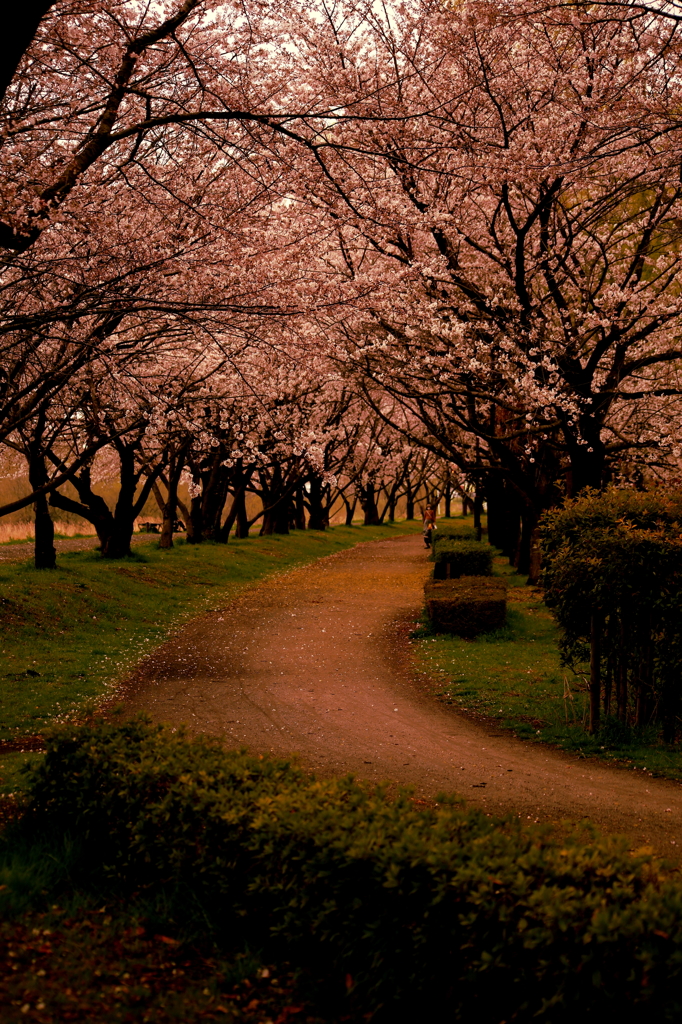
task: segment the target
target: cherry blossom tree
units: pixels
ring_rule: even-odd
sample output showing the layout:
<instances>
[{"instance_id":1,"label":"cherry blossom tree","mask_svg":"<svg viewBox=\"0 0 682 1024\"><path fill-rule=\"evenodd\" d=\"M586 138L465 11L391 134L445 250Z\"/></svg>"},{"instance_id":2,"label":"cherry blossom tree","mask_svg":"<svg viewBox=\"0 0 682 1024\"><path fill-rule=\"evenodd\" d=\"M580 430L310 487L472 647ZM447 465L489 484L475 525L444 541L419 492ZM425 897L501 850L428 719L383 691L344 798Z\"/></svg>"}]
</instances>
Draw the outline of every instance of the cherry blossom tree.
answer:
<instances>
[{"instance_id":1,"label":"cherry blossom tree","mask_svg":"<svg viewBox=\"0 0 682 1024\"><path fill-rule=\"evenodd\" d=\"M520 568L531 568L537 517L563 494L603 485L630 450L677 453L680 425L667 438L658 430L632 434L621 432L632 403L645 404L650 420L678 391L680 288L680 192L677 123L680 53L677 23L650 16L633 22L625 8L605 18L601 5L549 5L475 3L446 9L430 4L400 6L401 18L383 17L368 7L354 22L347 8L330 15L314 47L306 34L299 52L319 94L336 95L347 115L325 131L304 185L339 232L338 268L358 297L355 316L335 321L329 332L344 340L349 374L365 382L368 397L380 388L426 428L420 440L480 481L502 480L489 495L497 501L508 486L521 498L524 527ZM327 60L334 37L338 60Z\"/></svg>"}]
</instances>

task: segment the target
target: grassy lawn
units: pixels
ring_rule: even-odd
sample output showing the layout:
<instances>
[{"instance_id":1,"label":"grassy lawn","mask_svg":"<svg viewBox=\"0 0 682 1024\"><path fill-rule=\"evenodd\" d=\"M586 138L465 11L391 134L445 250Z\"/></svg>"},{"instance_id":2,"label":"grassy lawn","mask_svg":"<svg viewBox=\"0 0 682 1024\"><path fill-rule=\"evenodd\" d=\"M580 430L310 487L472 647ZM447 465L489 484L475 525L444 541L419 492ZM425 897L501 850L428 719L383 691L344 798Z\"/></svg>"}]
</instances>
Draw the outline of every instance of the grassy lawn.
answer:
<instances>
[{"instance_id":1,"label":"grassy lawn","mask_svg":"<svg viewBox=\"0 0 682 1024\"><path fill-rule=\"evenodd\" d=\"M501 630L468 641L456 636L434 633L426 622L414 633L419 642L417 649L425 668L439 680L438 696L445 703L470 714L492 720L501 728L510 730L519 738L547 743L588 756L595 756L631 769L682 781L682 750L661 743L656 729L638 730L624 728L614 720L609 720L597 736L591 737L585 732L588 710L587 680L561 665L557 645L558 629L537 588L527 586L526 578L515 574L505 558L497 557L494 566L495 574L505 576L508 584L508 624Z\"/></svg>"},{"instance_id":2,"label":"grassy lawn","mask_svg":"<svg viewBox=\"0 0 682 1024\"><path fill-rule=\"evenodd\" d=\"M0 564L0 742L21 748L30 745L25 741L53 723L79 717L120 682L138 660L162 643L182 622L210 608L220 607L245 587L272 573L286 570L365 541L420 531L420 523L402 523L376 527L335 527L323 533L309 532L233 541L226 545L208 543L197 546L186 545L181 539L171 551L160 551L157 539L136 546L132 557L119 561L103 561L95 551L59 553L57 570L35 570L30 562ZM18 770L31 753L0 752L0 791L11 792L19 782Z\"/></svg>"}]
</instances>

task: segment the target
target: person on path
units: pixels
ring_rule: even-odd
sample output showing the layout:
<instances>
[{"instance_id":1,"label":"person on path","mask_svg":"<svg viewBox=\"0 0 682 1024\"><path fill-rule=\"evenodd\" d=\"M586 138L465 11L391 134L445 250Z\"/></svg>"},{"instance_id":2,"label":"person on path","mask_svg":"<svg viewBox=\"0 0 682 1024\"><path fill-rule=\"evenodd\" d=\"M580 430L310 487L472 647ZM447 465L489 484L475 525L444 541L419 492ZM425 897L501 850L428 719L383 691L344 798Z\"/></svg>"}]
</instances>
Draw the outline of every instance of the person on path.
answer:
<instances>
[{"instance_id":1,"label":"person on path","mask_svg":"<svg viewBox=\"0 0 682 1024\"><path fill-rule=\"evenodd\" d=\"M432 535L432 531L437 528L436 525L436 510L435 506L431 504L427 504L426 508L423 514L423 530L424 544L427 549L431 547Z\"/></svg>"}]
</instances>

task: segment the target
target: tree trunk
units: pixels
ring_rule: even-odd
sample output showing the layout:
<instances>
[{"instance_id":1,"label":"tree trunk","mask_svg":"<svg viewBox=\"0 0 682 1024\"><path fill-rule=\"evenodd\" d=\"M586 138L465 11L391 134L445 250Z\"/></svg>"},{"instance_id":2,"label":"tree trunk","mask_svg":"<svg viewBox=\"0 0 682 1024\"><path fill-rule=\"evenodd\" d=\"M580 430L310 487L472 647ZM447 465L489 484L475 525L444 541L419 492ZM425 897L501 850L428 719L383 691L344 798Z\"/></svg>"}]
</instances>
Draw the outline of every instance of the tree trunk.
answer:
<instances>
[{"instance_id":1,"label":"tree trunk","mask_svg":"<svg viewBox=\"0 0 682 1024\"><path fill-rule=\"evenodd\" d=\"M514 559L514 566L519 574L528 574L530 570L530 553L532 529L534 524L531 516L524 510L521 517L521 529L516 552Z\"/></svg>"},{"instance_id":2,"label":"tree trunk","mask_svg":"<svg viewBox=\"0 0 682 1024\"><path fill-rule=\"evenodd\" d=\"M447 471L444 484L444 512L445 518L451 518L451 505L452 493L450 473Z\"/></svg>"},{"instance_id":3,"label":"tree trunk","mask_svg":"<svg viewBox=\"0 0 682 1024\"><path fill-rule=\"evenodd\" d=\"M201 494L197 494L192 497L190 505L190 509L189 522L187 530L187 543L192 544L199 544L204 540L203 531L203 506Z\"/></svg>"},{"instance_id":4,"label":"tree trunk","mask_svg":"<svg viewBox=\"0 0 682 1024\"><path fill-rule=\"evenodd\" d=\"M603 618L600 612L593 612L591 617L590 656L590 705L589 732L593 735L599 731L601 699L601 646L602 640Z\"/></svg>"},{"instance_id":5,"label":"tree trunk","mask_svg":"<svg viewBox=\"0 0 682 1024\"><path fill-rule=\"evenodd\" d=\"M162 527L159 547L163 549L169 549L174 546L173 537L173 527L177 517L178 501L178 489L184 465L184 455L177 455L171 461L169 468L167 486L167 496L162 508Z\"/></svg>"},{"instance_id":6,"label":"tree trunk","mask_svg":"<svg viewBox=\"0 0 682 1024\"><path fill-rule=\"evenodd\" d=\"M239 495L235 497L236 506L235 533L235 538L240 539L245 539L249 537L249 522L246 507L246 492L244 488Z\"/></svg>"},{"instance_id":7,"label":"tree trunk","mask_svg":"<svg viewBox=\"0 0 682 1024\"><path fill-rule=\"evenodd\" d=\"M620 722L625 724L627 720L626 707L627 709L627 672L625 666L624 661L621 657L617 663L615 680L616 684L616 704L617 716Z\"/></svg>"},{"instance_id":8,"label":"tree trunk","mask_svg":"<svg viewBox=\"0 0 682 1024\"><path fill-rule=\"evenodd\" d=\"M309 482L308 505L309 512L308 525L308 530L324 531L326 527L326 518L323 503L323 496L324 490L321 478L317 476L312 476Z\"/></svg>"},{"instance_id":9,"label":"tree trunk","mask_svg":"<svg viewBox=\"0 0 682 1024\"><path fill-rule=\"evenodd\" d=\"M409 521L414 520L415 516L415 494L408 480L406 491L406 519Z\"/></svg>"},{"instance_id":10,"label":"tree trunk","mask_svg":"<svg viewBox=\"0 0 682 1024\"><path fill-rule=\"evenodd\" d=\"M56 551L54 545L54 525L49 510L47 494L40 496L34 503L34 511L35 515L34 564L36 569L51 569L56 567ZM29 481L33 491L45 485L49 479L46 467L44 452L38 439L33 445L29 445L28 460Z\"/></svg>"},{"instance_id":11,"label":"tree trunk","mask_svg":"<svg viewBox=\"0 0 682 1024\"><path fill-rule=\"evenodd\" d=\"M113 527L102 546L101 553L103 558L120 559L131 555L131 543L136 513L142 509L159 472L150 474L144 483L140 497L136 500L136 492L140 474L135 470L135 450L133 445L116 444L119 460L120 483L119 492L113 516Z\"/></svg>"},{"instance_id":12,"label":"tree trunk","mask_svg":"<svg viewBox=\"0 0 682 1024\"><path fill-rule=\"evenodd\" d=\"M294 525L297 530L306 530L305 499L303 486L299 486L296 490L295 501L295 508Z\"/></svg>"},{"instance_id":13,"label":"tree trunk","mask_svg":"<svg viewBox=\"0 0 682 1024\"><path fill-rule=\"evenodd\" d=\"M221 524L225 505L229 491L230 476L228 468L221 465L219 461L222 456L215 454L214 461L217 465L212 466L210 476L205 481L202 493L203 523L203 530L204 538L220 542L222 537Z\"/></svg>"},{"instance_id":14,"label":"tree trunk","mask_svg":"<svg viewBox=\"0 0 682 1024\"><path fill-rule=\"evenodd\" d=\"M357 498L354 498L352 502L348 501L343 494L341 495L345 508L345 526L352 526L357 502Z\"/></svg>"},{"instance_id":15,"label":"tree trunk","mask_svg":"<svg viewBox=\"0 0 682 1024\"><path fill-rule=\"evenodd\" d=\"M289 535L289 496L283 496L277 500L274 504L265 510L263 517L263 522L260 533L261 537L275 534L280 535Z\"/></svg>"},{"instance_id":16,"label":"tree trunk","mask_svg":"<svg viewBox=\"0 0 682 1024\"><path fill-rule=\"evenodd\" d=\"M87 475L87 482L82 479L76 478L72 481L82 500L78 502L63 495L58 491L51 492L49 502L51 506L77 515L89 522L95 527L101 550L114 526L113 517L109 508L103 498L91 491L89 481L89 469Z\"/></svg>"},{"instance_id":17,"label":"tree trunk","mask_svg":"<svg viewBox=\"0 0 682 1024\"><path fill-rule=\"evenodd\" d=\"M372 482L360 488L360 502L364 512L364 526L373 526L380 525L380 519L376 501L376 497L375 488Z\"/></svg>"},{"instance_id":18,"label":"tree trunk","mask_svg":"<svg viewBox=\"0 0 682 1024\"><path fill-rule=\"evenodd\" d=\"M474 514L474 527L476 531L476 539L480 542L482 538L482 523L481 519L482 511L482 493L478 484L477 483L474 499L474 506L473 510Z\"/></svg>"}]
</instances>

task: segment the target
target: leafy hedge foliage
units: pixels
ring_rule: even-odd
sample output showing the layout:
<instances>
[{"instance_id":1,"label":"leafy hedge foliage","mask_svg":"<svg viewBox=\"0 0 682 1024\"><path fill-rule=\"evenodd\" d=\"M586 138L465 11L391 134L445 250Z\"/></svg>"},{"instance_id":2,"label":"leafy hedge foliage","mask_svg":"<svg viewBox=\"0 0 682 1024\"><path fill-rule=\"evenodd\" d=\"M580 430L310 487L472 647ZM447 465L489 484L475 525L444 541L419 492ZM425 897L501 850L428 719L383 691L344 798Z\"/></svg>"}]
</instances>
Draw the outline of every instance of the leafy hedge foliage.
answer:
<instances>
[{"instance_id":1,"label":"leafy hedge foliage","mask_svg":"<svg viewBox=\"0 0 682 1024\"><path fill-rule=\"evenodd\" d=\"M432 542L434 546L440 544L443 540L466 541L477 541L477 533L474 527L464 523L459 523L445 522L441 521L438 525L432 536Z\"/></svg>"},{"instance_id":2,"label":"leafy hedge foliage","mask_svg":"<svg viewBox=\"0 0 682 1024\"><path fill-rule=\"evenodd\" d=\"M677 1020L682 1009L682 889L660 878L646 858L632 858L616 840L555 841L538 830L525 830L513 821L496 821L447 797L432 807L418 807L405 793L394 799L350 779L315 781L285 762L224 752L215 741L197 740L137 721L125 725L66 729L49 741L46 761L33 771L29 809L20 826L24 840L78 836L80 851L72 873L102 891L162 893L174 915L200 913L227 942L236 935L304 969L308 983L326 994L336 1013L357 1013L364 1020L411 1021L440 1018L494 1024L510 1019L565 1023L619 1013L628 1021Z\"/></svg>"},{"instance_id":3,"label":"leafy hedge foliage","mask_svg":"<svg viewBox=\"0 0 682 1024\"><path fill-rule=\"evenodd\" d=\"M490 576L492 572L492 561L493 551L489 545L474 541L460 541L447 539L440 541L433 552L434 568L434 578L439 579L456 578L462 576Z\"/></svg>"},{"instance_id":4,"label":"leafy hedge foliage","mask_svg":"<svg viewBox=\"0 0 682 1024\"><path fill-rule=\"evenodd\" d=\"M588 493L547 514L540 525L544 561L543 582L547 604L552 608L562 628L561 648L565 661L578 669L591 662L592 730L598 726L600 702L607 716L615 706L620 721L641 726L656 720L663 724L665 738L674 741L682 680L682 505L678 496L613 490L604 494Z\"/></svg>"},{"instance_id":5,"label":"leafy hedge foliage","mask_svg":"<svg viewBox=\"0 0 682 1024\"><path fill-rule=\"evenodd\" d=\"M442 631L454 633L469 638L501 628L506 622L506 586L502 579L484 576L466 576L458 579L441 581L433 580L425 583L425 594L427 613L434 626Z\"/></svg>"}]
</instances>

